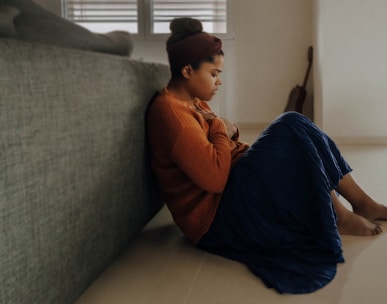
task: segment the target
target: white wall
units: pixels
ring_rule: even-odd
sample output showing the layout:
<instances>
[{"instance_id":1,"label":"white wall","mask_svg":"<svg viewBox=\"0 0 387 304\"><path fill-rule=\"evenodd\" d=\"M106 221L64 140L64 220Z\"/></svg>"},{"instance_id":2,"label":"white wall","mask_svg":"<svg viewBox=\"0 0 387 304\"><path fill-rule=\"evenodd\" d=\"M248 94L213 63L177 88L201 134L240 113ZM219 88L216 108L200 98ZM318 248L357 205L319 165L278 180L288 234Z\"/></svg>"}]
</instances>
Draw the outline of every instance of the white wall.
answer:
<instances>
[{"instance_id":1,"label":"white wall","mask_svg":"<svg viewBox=\"0 0 387 304\"><path fill-rule=\"evenodd\" d=\"M315 67L316 88L315 92L316 106L320 114L316 118L326 132L334 137L355 138L366 141L373 138L377 140L387 140L387 121L386 117L387 103L387 38L386 34L387 24L386 12L387 4L386 0L372 0L368 1L360 0L316 0L315 14L316 22L316 42L318 57Z\"/></svg>"},{"instance_id":2,"label":"white wall","mask_svg":"<svg viewBox=\"0 0 387 304\"><path fill-rule=\"evenodd\" d=\"M223 84L211 106L220 114L238 123L251 124L268 123L284 110L290 90L297 84L302 84L307 65L307 50L313 39L313 0L232 0L232 18L234 25L234 38L230 40L223 40L226 60L222 75ZM159 41L136 41L133 56L148 61L167 62L164 39ZM60 0L36 0L36 2L52 10L60 10ZM309 94L305 109L308 116L312 117L312 78L310 78L308 89Z\"/></svg>"},{"instance_id":3,"label":"white wall","mask_svg":"<svg viewBox=\"0 0 387 304\"><path fill-rule=\"evenodd\" d=\"M223 84L211 106L219 113L229 118L233 121L246 124L265 123L269 122L282 112L287 101L290 90L297 84L302 84L307 66L307 51L313 40L313 1L309 0L233 0L233 8L234 38L230 40L223 40L225 55L225 66L222 74ZM167 57L165 51L165 41L151 42L144 42L138 41L135 45L133 57L154 61L167 62ZM306 114L312 118L313 113L312 100L312 76L308 83L308 100L305 106Z\"/></svg>"},{"instance_id":4,"label":"white wall","mask_svg":"<svg viewBox=\"0 0 387 304\"><path fill-rule=\"evenodd\" d=\"M236 0L234 4L234 15L235 37L232 47L233 51L231 60L233 65L231 71L227 70L229 76L227 84L230 88L226 99L227 111L235 121L252 123L259 122L269 122L283 111L290 91L296 84L302 84L307 65L307 51L313 40L313 2L309 0ZM311 92L311 85L308 90Z\"/></svg>"}]
</instances>

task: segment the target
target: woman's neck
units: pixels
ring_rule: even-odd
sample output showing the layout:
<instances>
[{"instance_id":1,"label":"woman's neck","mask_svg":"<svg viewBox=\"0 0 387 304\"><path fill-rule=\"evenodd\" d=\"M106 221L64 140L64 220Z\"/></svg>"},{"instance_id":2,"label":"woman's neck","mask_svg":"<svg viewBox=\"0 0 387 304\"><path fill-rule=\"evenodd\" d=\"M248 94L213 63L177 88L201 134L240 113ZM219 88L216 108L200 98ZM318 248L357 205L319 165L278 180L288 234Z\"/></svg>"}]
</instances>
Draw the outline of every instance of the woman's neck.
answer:
<instances>
[{"instance_id":1,"label":"woman's neck","mask_svg":"<svg viewBox=\"0 0 387 304\"><path fill-rule=\"evenodd\" d=\"M196 99L190 95L183 84L178 80L172 80L174 79L170 80L167 86L168 91L169 91L182 100L192 102Z\"/></svg>"}]
</instances>

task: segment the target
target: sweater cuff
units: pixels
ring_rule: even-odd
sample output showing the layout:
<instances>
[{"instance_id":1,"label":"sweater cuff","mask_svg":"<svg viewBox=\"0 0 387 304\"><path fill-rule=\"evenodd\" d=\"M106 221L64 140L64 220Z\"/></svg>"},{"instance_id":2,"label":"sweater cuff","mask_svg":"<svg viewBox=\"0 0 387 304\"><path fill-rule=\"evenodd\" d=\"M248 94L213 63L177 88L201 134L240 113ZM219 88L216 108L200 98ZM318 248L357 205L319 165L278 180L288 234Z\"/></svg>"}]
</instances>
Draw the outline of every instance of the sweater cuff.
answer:
<instances>
[{"instance_id":1,"label":"sweater cuff","mask_svg":"<svg viewBox=\"0 0 387 304\"><path fill-rule=\"evenodd\" d=\"M210 131L210 135L213 135L219 133L223 133L223 134L227 135L226 128L222 120L222 119L215 117L209 121Z\"/></svg>"}]
</instances>

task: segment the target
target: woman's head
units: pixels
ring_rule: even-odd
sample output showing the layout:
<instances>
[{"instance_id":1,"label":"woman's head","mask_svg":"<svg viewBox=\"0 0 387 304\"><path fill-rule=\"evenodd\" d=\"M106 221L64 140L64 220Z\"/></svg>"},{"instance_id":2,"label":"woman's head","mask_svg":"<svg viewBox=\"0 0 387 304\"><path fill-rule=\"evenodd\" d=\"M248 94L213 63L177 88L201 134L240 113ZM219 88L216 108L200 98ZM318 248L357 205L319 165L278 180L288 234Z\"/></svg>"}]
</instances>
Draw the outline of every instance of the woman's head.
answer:
<instances>
[{"instance_id":1,"label":"woman's head","mask_svg":"<svg viewBox=\"0 0 387 304\"><path fill-rule=\"evenodd\" d=\"M187 88L193 90L192 94L196 94L198 98L209 100L215 92L217 88L221 83L219 76L223 63L223 58L222 43L220 39L203 31L201 21L190 18L179 18L173 20L170 25L171 35L167 41L167 51L173 80L191 80L187 82ZM202 92L195 92L202 87Z\"/></svg>"}]
</instances>

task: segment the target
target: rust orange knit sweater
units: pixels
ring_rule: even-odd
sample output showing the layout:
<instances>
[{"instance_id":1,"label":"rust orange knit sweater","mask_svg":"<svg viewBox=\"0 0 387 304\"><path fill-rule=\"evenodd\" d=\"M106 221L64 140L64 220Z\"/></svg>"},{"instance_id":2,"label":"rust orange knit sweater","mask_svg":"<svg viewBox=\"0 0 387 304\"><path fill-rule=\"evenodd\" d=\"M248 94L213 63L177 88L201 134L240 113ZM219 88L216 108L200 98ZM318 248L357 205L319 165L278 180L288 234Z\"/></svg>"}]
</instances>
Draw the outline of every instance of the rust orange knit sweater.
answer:
<instances>
[{"instance_id":1,"label":"rust orange knit sweater","mask_svg":"<svg viewBox=\"0 0 387 304\"><path fill-rule=\"evenodd\" d=\"M231 167L248 147L245 143L229 139L223 121L219 118L214 118L208 122L195 109L193 103L179 99L165 87L150 107L147 118L148 135L151 149L151 163L161 189L165 193L166 202L175 222L188 239L190 239L195 245L208 230L214 218L220 199L228 178ZM211 111L207 102L197 100L196 103L201 109Z\"/></svg>"}]
</instances>

